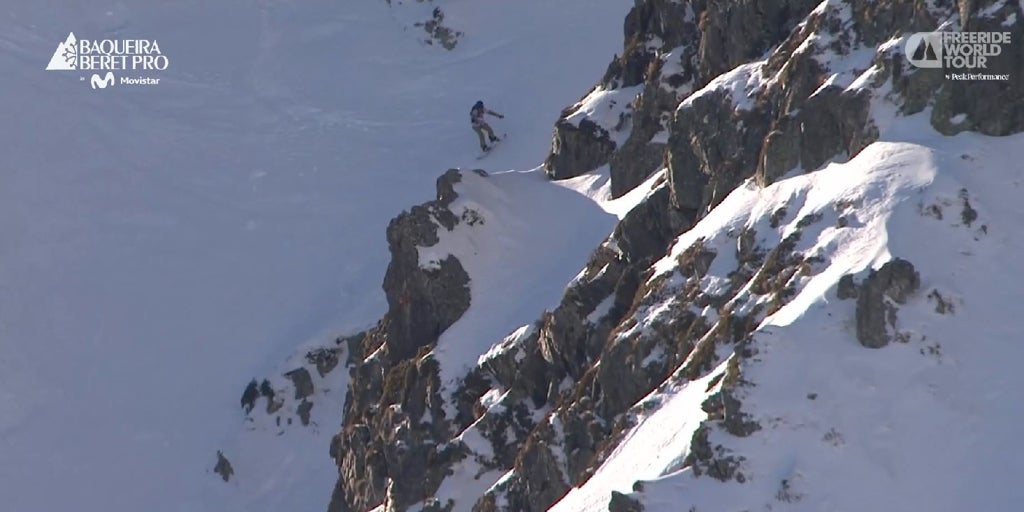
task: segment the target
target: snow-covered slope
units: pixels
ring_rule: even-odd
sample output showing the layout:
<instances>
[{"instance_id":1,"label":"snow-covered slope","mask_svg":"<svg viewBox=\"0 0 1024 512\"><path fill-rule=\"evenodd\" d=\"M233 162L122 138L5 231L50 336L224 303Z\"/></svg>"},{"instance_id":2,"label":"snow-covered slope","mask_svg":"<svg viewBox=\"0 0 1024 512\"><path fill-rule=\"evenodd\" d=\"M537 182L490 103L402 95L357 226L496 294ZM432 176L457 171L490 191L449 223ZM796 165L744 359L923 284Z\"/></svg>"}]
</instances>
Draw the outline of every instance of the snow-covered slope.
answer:
<instances>
[{"instance_id":1,"label":"snow-covered slope","mask_svg":"<svg viewBox=\"0 0 1024 512\"><path fill-rule=\"evenodd\" d=\"M658 265L665 272L674 272L679 255L698 240L718 254L702 285L712 287L734 267L730 234L749 229L776 242L800 230L799 250L822 259L811 275L801 278L797 296L761 323L747 347L756 355L743 361L743 412L762 427L745 439L714 430L708 440L742 459L743 483L694 477L692 468L682 469L694 423L708 417L700 404L719 389L707 380L720 378L726 362L701 379L690 381L681 376L644 400L653 404L586 485L569 493L553 510L607 510L610 492L633 493L635 480L645 481L637 495L647 511L706 510L809 510L854 509L919 510L1010 510L1023 497L1013 481L1024 469L1013 430L1021 415L1015 404L1024 380L1013 367L1024 351L1014 340L1020 322L1013 317L1022 269L1014 260L1024 244L1017 233L1024 220L1024 209L1016 199L1024 185L1014 162L1022 136L997 139L965 134L952 138L939 137L919 117L895 122L881 138L846 164L833 164L818 172L786 178L763 190L751 184L735 191L676 243L676 249ZM857 343L854 303L836 298L836 284L844 274L862 275L895 257L911 261L921 276L920 293L898 309L898 342L879 350L866 350ZM771 225L781 210L787 222ZM674 443L684 430L685 443Z\"/></svg>"},{"instance_id":2,"label":"snow-covered slope","mask_svg":"<svg viewBox=\"0 0 1024 512\"><path fill-rule=\"evenodd\" d=\"M1024 471L1015 431L1020 391L1016 284L1021 281L1020 135L991 139L960 130L999 134L1024 131L1024 109L998 112L985 92L1019 100L1024 88L947 83L907 64L898 50L910 31L1003 28L1021 34L1024 4L995 0L936 2L801 0L734 2L527 0L175 2L103 1L55 8L23 0L7 7L0 23L1 112L0 241L0 499L10 510L226 511L337 510L578 511L779 510L1011 510L1024 496L1012 479ZM159 86L91 90L80 73L42 70L69 30L82 37L155 38L172 63ZM482 161L465 117L478 98L507 117L493 124L510 139ZM442 169L450 193L389 223L394 214L425 200ZM218 453L232 464L230 479L214 473Z\"/></svg>"},{"instance_id":3,"label":"snow-covered slope","mask_svg":"<svg viewBox=\"0 0 1024 512\"><path fill-rule=\"evenodd\" d=\"M965 92L931 71L910 68L899 51L910 32L935 27L966 30L974 24L1001 24L1020 32L1018 5L994 2L995 7L830 1L700 4L639 1L627 18L623 58L615 57L598 88L561 114L546 171L620 219L554 307L503 338L479 339L479 318L461 318L439 338L421 338L414 358L405 338L388 346L389 322L403 319L406 309L394 307L362 350L373 355L354 365L351 388L361 399L346 414L335 453L341 475L333 502L342 509L518 511L567 510L653 510L915 508L920 504L955 511L975 501L1000 509L1017 497L1003 483L1021 468L1012 450L970 479L930 475L942 463L929 448L950 432L963 434L945 454L953 465L969 465L973 448L989 452L1012 441L1002 425L1015 423L1016 413L1002 408L1005 395L968 403L973 393L983 394L983 376L1019 354L1005 343L1011 329L985 316L1005 316L1008 286L973 275L1009 265L1017 247L993 236L997 222L1010 234L1022 215L1019 207L988 224L982 205L1012 203L1013 193L975 183L975 170L1000 183L1011 182L1020 137L940 136L971 128L998 136L1024 130L1015 109L993 114L996 99L967 104ZM985 248L986 261L953 277L967 244ZM722 29L777 17L785 23L741 36ZM942 348L990 328L993 346ZM466 242L443 237L430 253L455 254ZM1022 88L1017 83L988 88L990 93L1020 99ZM920 498L931 481L943 482L945 494ZM976 364L961 368L944 361L946 355ZM375 356L391 348L400 355L395 362ZM460 351L460 365L450 365L453 346ZM935 246L939 238L950 238L956 245ZM968 303L986 312L972 317Z\"/></svg>"},{"instance_id":4,"label":"snow-covered slope","mask_svg":"<svg viewBox=\"0 0 1024 512\"><path fill-rule=\"evenodd\" d=\"M605 214L592 201L551 184L539 169L527 172L506 172L483 177L467 172L456 190L460 197L448 208L459 217L469 210L480 221L457 227L454 231L441 233L438 245L418 251L422 265L429 266L452 254L462 263L470 277L471 303L468 311L441 336L433 352L441 366L441 385L449 386L477 363L479 357L492 343L514 329L533 320L539 308L554 307L564 290L566 279L576 273L595 245L607 236L614 223L614 217Z\"/></svg>"},{"instance_id":5,"label":"snow-covered slope","mask_svg":"<svg viewBox=\"0 0 1024 512\"><path fill-rule=\"evenodd\" d=\"M380 283L387 260L383 231L390 217L425 197L439 171L454 166L531 169L543 160L556 112L585 91L619 41L605 35L617 32L628 2L444 1L445 23L464 33L454 51L422 44L424 6L383 2L147 2L139 0L42 5L26 1L8 3L0 20L0 71L3 78L0 177L0 450L0 495L9 510L323 510L336 474L326 448L339 420L345 384L341 371L317 386L333 391L313 409L314 430L245 423L237 399L251 377L279 377L307 348L370 325L385 309ZM76 73L43 71L54 49L72 30L80 37L155 38L171 62L159 86L91 90ZM507 117L494 125L512 138L484 162L476 162L476 140L467 122L468 109L479 98ZM234 465L235 476L227 485L211 472L219 449ZM529 201L510 196L509 200L531 209Z\"/></svg>"}]
</instances>

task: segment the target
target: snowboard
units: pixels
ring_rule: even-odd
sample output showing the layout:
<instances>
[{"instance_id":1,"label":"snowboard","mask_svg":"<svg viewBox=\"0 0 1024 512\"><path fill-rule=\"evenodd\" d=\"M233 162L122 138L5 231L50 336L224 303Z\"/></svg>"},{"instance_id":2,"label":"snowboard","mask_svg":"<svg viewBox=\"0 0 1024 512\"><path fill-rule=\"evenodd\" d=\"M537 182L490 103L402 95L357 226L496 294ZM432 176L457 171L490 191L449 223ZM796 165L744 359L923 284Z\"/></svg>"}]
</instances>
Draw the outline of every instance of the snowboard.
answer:
<instances>
[{"instance_id":1,"label":"snowboard","mask_svg":"<svg viewBox=\"0 0 1024 512\"><path fill-rule=\"evenodd\" d=\"M489 155L499 146L504 142L507 137L507 134L502 134L497 141L491 143L487 150L482 152L476 159L481 160L485 158Z\"/></svg>"}]
</instances>

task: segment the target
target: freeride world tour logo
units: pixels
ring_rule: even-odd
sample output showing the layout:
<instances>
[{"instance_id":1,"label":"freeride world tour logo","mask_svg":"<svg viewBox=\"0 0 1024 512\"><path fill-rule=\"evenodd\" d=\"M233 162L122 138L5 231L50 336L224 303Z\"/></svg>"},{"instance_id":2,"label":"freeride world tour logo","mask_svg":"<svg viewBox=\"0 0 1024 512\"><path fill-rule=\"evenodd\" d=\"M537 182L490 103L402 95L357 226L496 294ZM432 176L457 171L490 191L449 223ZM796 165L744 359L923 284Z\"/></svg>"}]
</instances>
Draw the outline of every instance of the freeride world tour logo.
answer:
<instances>
[{"instance_id":1,"label":"freeride world tour logo","mask_svg":"<svg viewBox=\"0 0 1024 512\"><path fill-rule=\"evenodd\" d=\"M45 70L94 72L88 80L84 75L80 77L80 81L87 81L93 89L103 89L115 85L157 85L161 79L150 76L116 76L114 72L144 73L148 74L166 70L169 65L169 58L162 53L157 40L135 39L104 39L100 40L78 39L73 33L69 33L66 39L58 45Z\"/></svg>"},{"instance_id":2,"label":"freeride world tour logo","mask_svg":"<svg viewBox=\"0 0 1024 512\"><path fill-rule=\"evenodd\" d=\"M912 34L906 41L905 53L909 62L916 67L930 69L943 69L946 73L946 78L950 80L1009 80L1009 74L1000 74L995 72L991 68L1003 51L1004 47L1012 43L1010 32L925 32Z\"/></svg>"}]
</instances>

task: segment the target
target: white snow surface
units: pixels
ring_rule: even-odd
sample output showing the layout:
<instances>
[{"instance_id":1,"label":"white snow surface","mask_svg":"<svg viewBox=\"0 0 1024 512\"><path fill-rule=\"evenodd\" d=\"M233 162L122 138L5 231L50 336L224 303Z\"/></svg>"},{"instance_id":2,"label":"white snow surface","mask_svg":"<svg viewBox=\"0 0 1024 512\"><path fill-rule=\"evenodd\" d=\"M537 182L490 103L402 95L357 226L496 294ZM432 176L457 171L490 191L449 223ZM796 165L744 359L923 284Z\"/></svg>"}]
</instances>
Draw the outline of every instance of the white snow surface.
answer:
<instances>
[{"instance_id":1,"label":"white snow surface","mask_svg":"<svg viewBox=\"0 0 1024 512\"><path fill-rule=\"evenodd\" d=\"M556 114L587 90L622 43L615 35L631 2L457 0L436 2L445 11L445 24L465 33L454 52L422 44L421 6L384 2L277 1L155 2L120 0L53 4L14 0L0 17L0 74L3 78L0 179L0 488L4 510L190 511L324 510L337 474L326 448L340 421L347 369L318 380L312 427L278 428L265 417L245 422L238 400L248 379L269 377L278 385L306 349L370 326L386 309L380 286L388 258L384 234L387 221L403 209L431 198L436 177L448 167L484 167L492 171L534 168L545 158ZM78 71L43 71L54 50L72 31L80 38L155 38L171 63L158 85L91 90ZM494 127L512 136L502 150L480 162L467 111L478 98L507 117ZM557 213L547 201L570 204L566 191L529 175L492 180L532 195L535 204L508 194L509 206ZM550 265L543 291L552 300L583 262L563 260ZM597 227L556 242L579 257L592 246ZM223 450L236 472L228 484L212 473L216 450ZM599 211L594 226L611 226L607 216L581 198L576 208ZM485 342L491 344L527 316L520 308L505 329ZM538 247L535 262L550 248Z\"/></svg>"},{"instance_id":2,"label":"white snow surface","mask_svg":"<svg viewBox=\"0 0 1024 512\"><path fill-rule=\"evenodd\" d=\"M517 328L536 319L542 309L556 307L570 278L582 267L593 249L611 232L616 218L607 214L588 198L565 188L552 185L540 168L527 172L503 172L482 177L472 172L463 173L462 181L454 187L459 196L448 208L458 216L475 220L461 222L451 232L440 226L438 233L439 241L435 246L418 248L421 265L430 267L451 254L459 260L470 278L471 306L458 321L442 334L433 352L440 365L442 385L447 386L465 374L493 344Z\"/></svg>"}]
</instances>

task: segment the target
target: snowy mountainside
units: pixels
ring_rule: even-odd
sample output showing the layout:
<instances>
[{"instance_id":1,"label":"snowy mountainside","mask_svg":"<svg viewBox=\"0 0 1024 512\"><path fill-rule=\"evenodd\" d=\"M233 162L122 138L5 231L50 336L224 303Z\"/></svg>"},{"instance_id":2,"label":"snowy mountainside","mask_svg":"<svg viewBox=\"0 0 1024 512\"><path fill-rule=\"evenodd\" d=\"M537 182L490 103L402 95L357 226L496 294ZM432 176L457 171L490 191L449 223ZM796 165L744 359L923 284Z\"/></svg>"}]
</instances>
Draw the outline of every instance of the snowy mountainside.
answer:
<instances>
[{"instance_id":1,"label":"snowy mountainside","mask_svg":"<svg viewBox=\"0 0 1024 512\"><path fill-rule=\"evenodd\" d=\"M8 2L0 19L4 156L0 168L0 388L0 494L10 510L323 510L337 475L327 451L344 407L347 351L338 352L340 367L322 377L305 354L370 326L388 306L379 284L388 262L385 229L394 213L425 198L439 170L472 163L479 150L468 122L469 107L480 98L507 117L494 125L517 136L487 161L492 170L533 169L543 158L557 111L584 91L618 42L603 35L617 29L629 2L442 1L446 25L463 33L454 49L424 44L421 3L312 1L163 3L105 0L45 6L27 1ZM158 86L91 89L77 72L43 71L55 48L73 31L79 38L155 38L171 61ZM238 399L253 378L269 384L282 408L268 417L263 393L247 416ZM306 368L315 394L305 395L285 372ZM234 476L226 484L213 469L220 450L231 464ZM302 426L303 400L312 404L310 427Z\"/></svg>"},{"instance_id":2,"label":"snowy mountainside","mask_svg":"<svg viewBox=\"0 0 1024 512\"><path fill-rule=\"evenodd\" d=\"M1008 445L1018 413L1007 404L1022 383L1005 364L1020 356L1005 315L1017 282L1012 258L1021 243L1012 234L1024 211L1011 200L1022 182L1006 159L1022 138L989 139L969 134L942 141L937 135L928 140L873 143L850 162L782 180L762 190L752 183L738 189L676 243L674 250L655 266L662 272L679 273L676 260L696 246L715 255L705 274L682 278L714 293L731 279L743 246L737 234L754 232L758 247L771 247L797 232L805 266L794 274L790 302L762 320L741 349L717 352L718 365L704 377L690 382L682 371L639 403L636 424L585 485L570 492L553 510L607 510L610 492L634 493L647 511L684 510L878 508L897 510L959 510L979 506L1002 511L1019 498L1011 479L1023 469L1018 450ZM857 342L857 306L836 294L841 277L852 274L858 282L893 257L911 261L921 277L920 290L894 316L894 343L881 351L865 351ZM728 428L712 427L705 438L715 458L732 462L703 469L729 482L724 485L698 477L700 464L684 464L687 457L698 459L697 449L687 444L666 452L680 431L670 425L706 419L729 363L743 368L736 394L743 408L731 412L758 426L741 438L730 434ZM759 306L741 291L730 300L746 311Z\"/></svg>"},{"instance_id":3,"label":"snowy mountainside","mask_svg":"<svg viewBox=\"0 0 1024 512\"><path fill-rule=\"evenodd\" d=\"M1020 280L1020 146L1024 115L1024 45L1008 45L992 71L1009 71L1007 82L952 81L909 63L903 48L914 31L1005 31L1024 42L1024 3L1007 0L623 0L604 2L521 0L179 2L103 1L55 8L16 1L0 20L4 157L0 163L0 424L0 495L11 510L287 510L456 512L794 510L1012 510L1022 497L1011 479L1022 471L1015 431L1019 390L1015 286ZM155 37L172 62L159 87L91 90L81 74L42 70L69 30L83 37ZM513 135L500 150L480 161L467 107L480 98L507 117L494 126Z\"/></svg>"},{"instance_id":4,"label":"snowy mountainside","mask_svg":"<svg viewBox=\"0 0 1024 512\"><path fill-rule=\"evenodd\" d=\"M976 172L995 182L1012 180L1024 90L1020 76L1003 83L953 83L907 63L902 52L910 33L924 30L973 31L1002 27L1021 34L1021 5L1011 2L760 1L716 3L640 0L625 18L625 43L595 88L561 112L543 171L620 218L552 308L491 341L458 334L467 305L431 291L433 286L456 290L480 277L441 270L423 284L423 269L386 281L384 288L426 290L407 310L393 307L357 347L365 358L353 361L350 398L333 451L340 471L331 510L471 510L475 512L563 510L693 510L794 508L812 510L895 504L913 510L938 461L925 447L942 436L935 417L964 433L985 416L1012 418L996 398L968 412L936 394L956 380L980 390L980 376L1016 352L1004 346L1011 327L998 323L991 335L998 340L970 370L947 364L938 354L969 359L969 348L945 349L947 334L975 331L966 304L990 305L983 292L948 276L972 243L1003 266L1016 242L997 237L982 213L1012 197L977 181ZM929 502L946 511L978 499L999 508L1013 500L1001 474L946 482L948 493ZM443 355L449 346L475 350L478 364L453 377ZM995 424L991 441L965 441L950 455L967 465L969 446L991 451L1011 438ZM430 254L455 254L441 247L453 221L431 222ZM427 208L438 220L455 215L442 187ZM1007 51L1002 70L1024 64L1020 48ZM1019 469L1012 450L996 460L1010 475ZM1016 224L1021 209L1008 209L999 223ZM955 250L932 243L946 236L962 244ZM833 482L817 472L835 470L846 477ZM393 244L393 265L408 258ZM863 405L863 413L843 407L847 402ZM423 335L407 336L411 324Z\"/></svg>"}]
</instances>

